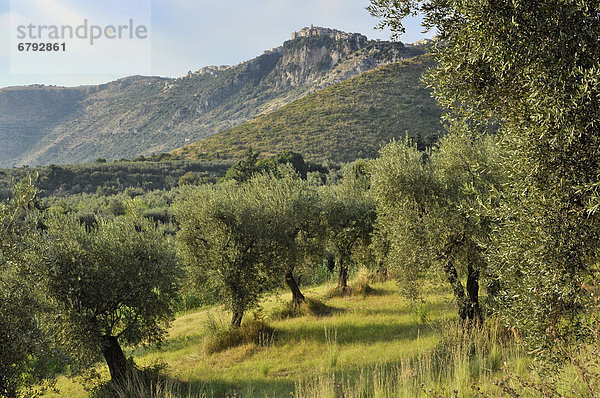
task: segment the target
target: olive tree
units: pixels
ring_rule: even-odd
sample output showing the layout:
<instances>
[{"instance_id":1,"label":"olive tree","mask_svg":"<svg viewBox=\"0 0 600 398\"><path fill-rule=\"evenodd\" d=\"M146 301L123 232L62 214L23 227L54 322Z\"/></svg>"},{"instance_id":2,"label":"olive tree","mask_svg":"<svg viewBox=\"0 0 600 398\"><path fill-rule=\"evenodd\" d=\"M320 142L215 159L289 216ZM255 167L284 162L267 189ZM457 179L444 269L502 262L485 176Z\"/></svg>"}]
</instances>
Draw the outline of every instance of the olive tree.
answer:
<instances>
[{"instance_id":1,"label":"olive tree","mask_svg":"<svg viewBox=\"0 0 600 398\"><path fill-rule=\"evenodd\" d=\"M267 173L256 176L249 181L248 191L260 202L268 222L266 233L270 240L268 244L268 251L263 254L265 261L270 264L274 272L280 272L292 294L292 307L295 311L300 304L306 300L300 289L293 273L299 269L310 269L309 265L321 260L323 251L324 229L320 217L320 199L316 190L312 187L296 173L291 165L283 165L278 168L276 173Z\"/></svg>"},{"instance_id":2,"label":"olive tree","mask_svg":"<svg viewBox=\"0 0 600 398\"><path fill-rule=\"evenodd\" d=\"M44 281L47 295L53 300L58 311L58 320L62 325L62 340L70 345L80 358L96 358L102 355L107 363L113 381L121 382L127 374L128 366L121 345L137 345L143 343L161 343L173 314L171 305L177 294L180 269L167 237L141 216L130 215L111 219L100 219L92 226L82 225L76 217L69 215L51 215L45 220L48 230L41 255Z\"/></svg>"},{"instance_id":3,"label":"olive tree","mask_svg":"<svg viewBox=\"0 0 600 398\"><path fill-rule=\"evenodd\" d=\"M271 221L267 217L261 202L251 191L247 184L224 183L216 186L185 187L184 198L174 205L174 212L180 227L177 237L179 251L186 265L190 281L199 289L213 285L222 295L233 315L231 323L233 327L240 327L244 312L256 304L261 293L270 287L275 279L274 274L267 272L268 267L264 253L270 249L270 239L268 235L268 226Z\"/></svg>"},{"instance_id":4,"label":"olive tree","mask_svg":"<svg viewBox=\"0 0 600 398\"><path fill-rule=\"evenodd\" d=\"M350 192L342 185L330 187L324 187L321 191L324 223L325 221L328 245L335 256L338 267L338 289L343 292L347 289L349 265L354 251L361 245L365 247L369 244L376 216L374 202L369 196Z\"/></svg>"},{"instance_id":5,"label":"olive tree","mask_svg":"<svg viewBox=\"0 0 600 398\"><path fill-rule=\"evenodd\" d=\"M37 236L34 203L38 192L33 184L33 176L13 183L10 199L0 203L0 372L0 396L12 397L17 395L25 380L22 376L30 370L30 361L44 356L48 341L39 324L43 303L36 293L35 282L31 268L31 253Z\"/></svg>"},{"instance_id":6,"label":"olive tree","mask_svg":"<svg viewBox=\"0 0 600 398\"><path fill-rule=\"evenodd\" d=\"M507 322L522 332L526 340L548 354L554 344L584 337L580 326L591 298L584 286L596 278L600 238L600 218L593 211L600 182L600 113L598 103L600 92L600 0L531 0L506 1L371 0L370 11L397 32L403 32L402 19L411 13L423 12L425 27L438 30L439 38L434 54L439 64L428 73L427 79L441 105L448 109L448 118L483 127L498 134L501 151L500 164L506 177L495 213L498 222L487 260L499 279L502 315Z\"/></svg>"},{"instance_id":7,"label":"olive tree","mask_svg":"<svg viewBox=\"0 0 600 398\"><path fill-rule=\"evenodd\" d=\"M489 197L489 190L493 188L495 175L489 172L493 146L490 139L478 140L466 134L455 133L442 138L438 148L425 155L409 142L397 142L390 144L383 149L380 158L374 162L372 183L377 202L378 216L378 227L390 242L389 255L400 270L401 279L407 284L403 290L417 295L418 280L426 269L435 266L443 272L454 294L460 319L480 322L483 316L479 301L479 283L481 272L485 270L484 245L487 241L491 226L489 217L474 217L473 209L482 198ZM466 289L462 281L464 276L466 280Z\"/></svg>"}]
</instances>

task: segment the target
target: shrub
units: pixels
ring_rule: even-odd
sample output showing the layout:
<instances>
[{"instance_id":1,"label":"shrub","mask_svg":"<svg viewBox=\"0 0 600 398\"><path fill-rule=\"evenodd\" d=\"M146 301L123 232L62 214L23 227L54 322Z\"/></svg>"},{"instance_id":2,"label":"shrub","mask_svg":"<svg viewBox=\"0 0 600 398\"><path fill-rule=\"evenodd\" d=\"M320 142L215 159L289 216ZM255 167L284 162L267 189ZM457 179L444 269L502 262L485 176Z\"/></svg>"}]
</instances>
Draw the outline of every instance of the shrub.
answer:
<instances>
[{"instance_id":1,"label":"shrub","mask_svg":"<svg viewBox=\"0 0 600 398\"><path fill-rule=\"evenodd\" d=\"M240 327L233 327L215 319L212 315L208 314L205 327L207 332L204 348L207 354L217 353L228 349L234 347L246 344L254 344L260 346L267 346L271 345L274 339L274 330L263 318L261 311L257 311L252 319L245 320Z\"/></svg>"},{"instance_id":2,"label":"shrub","mask_svg":"<svg viewBox=\"0 0 600 398\"><path fill-rule=\"evenodd\" d=\"M374 290L370 287L369 282L372 278L371 273L365 268L360 268L358 271L354 280L350 285L351 295L359 295L365 297L370 294L372 294Z\"/></svg>"},{"instance_id":3,"label":"shrub","mask_svg":"<svg viewBox=\"0 0 600 398\"><path fill-rule=\"evenodd\" d=\"M364 268L360 268L357 273L354 279L347 288L336 287L328 291L325 296L328 298L339 297L348 297L352 296L365 297L368 295L371 295L375 293L374 289L370 287L369 283L373 278L371 272Z\"/></svg>"}]
</instances>

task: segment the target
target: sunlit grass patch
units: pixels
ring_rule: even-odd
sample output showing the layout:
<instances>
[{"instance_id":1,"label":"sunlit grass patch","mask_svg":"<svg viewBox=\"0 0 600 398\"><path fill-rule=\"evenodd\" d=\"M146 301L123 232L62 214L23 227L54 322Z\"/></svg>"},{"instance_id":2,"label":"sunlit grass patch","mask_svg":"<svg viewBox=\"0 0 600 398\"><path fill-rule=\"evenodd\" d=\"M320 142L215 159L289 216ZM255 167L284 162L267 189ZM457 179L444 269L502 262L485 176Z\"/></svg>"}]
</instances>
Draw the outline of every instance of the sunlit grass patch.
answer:
<instances>
[{"instance_id":1,"label":"sunlit grass patch","mask_svg":"<svg viewBox=\"0 0 600 398\"><path fill-rule=\"evenodd\" d=\"M414 306L399 294L396 282L372 283L375 295L323 298L333 284L307 288L304 294L327 308L335 309L326 317L308 313L276 320L268 316L280 305L292 301L289 292L266 297L261 303L259 314L264 314L274 332L274 337L249 339L229 348L227 343L218 350L207 350L207 342L211 337L210 321L222 325L224 331L229 329L227 312L217 307L179 316L174 322L162 347L137 349L131 352L138 366L149 366L158 361L168 364L165 374L174 389L185 392L184 397L204 396L209 397L280 397L292 394L296 397L333 397L343 393L345 397L406 397L423 395L422 384L429 388L459 388L463 391L471 391L471 384L482 379L487 389L508 367L527 373L527 363L519 351L493 341L500 340L497 335L465 335L452 323L456 312L451 295L436 286L432 286L423 297L424 317L416 317ZM61 378L58 384L65 396L84 397L86 392L70 380ZM254 316L247 313L242 324L252 323Z\"/></svg>"}]
</instances>

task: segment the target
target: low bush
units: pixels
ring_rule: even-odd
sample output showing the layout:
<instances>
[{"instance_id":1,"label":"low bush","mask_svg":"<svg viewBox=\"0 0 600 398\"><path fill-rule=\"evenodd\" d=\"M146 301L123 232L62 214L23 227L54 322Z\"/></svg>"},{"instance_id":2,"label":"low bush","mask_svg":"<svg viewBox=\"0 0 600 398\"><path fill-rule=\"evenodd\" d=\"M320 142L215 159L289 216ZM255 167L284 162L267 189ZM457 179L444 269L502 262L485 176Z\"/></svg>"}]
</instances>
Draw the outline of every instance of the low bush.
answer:
<instances>
[{"instance_id":1,"label":"low bush","mask_svg":"<svg viewBox=\"0 0 600 398\"><path fill-rule=\"evenodd\" d=\"M217 320L211 315L207 316L206 327L207 334L204 345L205 353L210 354L223 351L227 349L245 344L254 344L260 346L268 346L272 344L274 340L274 329L265 321L261 311L257 311L251 319L245 320L239 328L233 327L226 323Z\"/></svg>"},{"instance_id":2,"label":"low bush","mask_svg":"<svg viewBox=\"0 0 600 398\"><path fill-rule=\"evenodd\" d=\"M375 291L370 287L369 283L372 279L373 275L365 268L360 268L357 273L353 281L350 286L350 291L352 295L365 297L373 293Z\"/></svg>"}]
</instances>

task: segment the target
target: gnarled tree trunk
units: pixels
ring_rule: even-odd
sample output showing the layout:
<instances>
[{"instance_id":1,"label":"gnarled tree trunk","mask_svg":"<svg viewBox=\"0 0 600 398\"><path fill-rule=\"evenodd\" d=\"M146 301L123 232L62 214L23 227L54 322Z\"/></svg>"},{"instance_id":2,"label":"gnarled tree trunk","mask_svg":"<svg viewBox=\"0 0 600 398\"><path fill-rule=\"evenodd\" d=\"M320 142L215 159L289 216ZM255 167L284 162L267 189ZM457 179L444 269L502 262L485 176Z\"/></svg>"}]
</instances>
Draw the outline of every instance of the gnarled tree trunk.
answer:
<instances>
[{"instance_id":1,"label":"gnarled tree trunk","mask_svg":"<svg viewBox=\"0 0 600 398\"><path fill-rule=\"evenodd\" d=\"M293 278L293 273L291 269L288 269L285 274L285 283L290 289L292 293L292 308L295 312L303 302L307 301L305 297L300 290L298 285L294 277Z\"/></svg>"},{"instance_id":2,"label":"gnarled tree trunk","mask_svg":"<svg viewBox=\"0 0 600 398\"><path fill-rule=\"evenodd\" d=\"M470 320L481 323L483 320L483 315L480 308L478 296L479 290L479 276L480 274L479 269L474 268L471 264L468 265L467 288L467 293L469 304L468 314L467 315Z\"/></svg>"},{"instance_id":3,"label":"gnarled tree trunk","mask_svg":"<svg viewBox=\"0 0 600 398\"><path fill-rule=\"evenodd\" d=\"M124 381L127 371L127 361L116 336L110 336L106 335L102 337L102 349L103 355L108 365L112 381L118 383Z\"/></svg>"},{"instance_id":4,"label":"gnarled tree trunk","mask_svg":"<svg viewBox=\"0 0 600 398\"><path fill-rule=\"evenodd\" d=\"M460 280L456 269L451 259L448 259L444 268L446 275L454 293L457 304L459 317L462 322L469 321L481 322L483 317L479 303L478 295L479 291L479 270L475 268L470 264L468 265L467 288L467 294L465 294L465 290Z\"/></svg>"},{"instance_id":5,"label":"gnarled tree trunk","mask_svg":"<svg viewBox=\"0 0 600 398\"><path fill-rule=\"evenodd\" d=\"M243 311L234 311L233 314L231 324L232 328L233 327L239 328L241 325L241 323L243 315Z\"/></svg>"},{"instance_id":6,"label":"gnarled tree trunk","mask_svg":"<svg viewBox=\"0 0 600 398\"><path fill-rule=\"evenodd\" d=\"M460 280L456 269L451 259L448 259L444 268L446 275L451 286L452 287L457 304L458 309L458 313L460 320L464 322L467 318L467 299L465 295L464 288Z\"/></svg>"}]
</instances>

